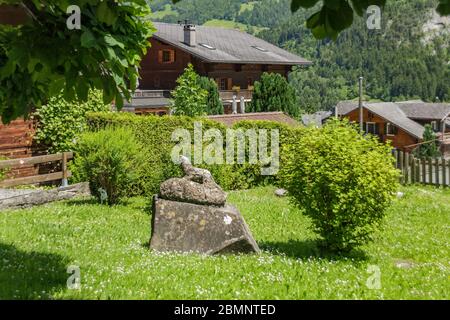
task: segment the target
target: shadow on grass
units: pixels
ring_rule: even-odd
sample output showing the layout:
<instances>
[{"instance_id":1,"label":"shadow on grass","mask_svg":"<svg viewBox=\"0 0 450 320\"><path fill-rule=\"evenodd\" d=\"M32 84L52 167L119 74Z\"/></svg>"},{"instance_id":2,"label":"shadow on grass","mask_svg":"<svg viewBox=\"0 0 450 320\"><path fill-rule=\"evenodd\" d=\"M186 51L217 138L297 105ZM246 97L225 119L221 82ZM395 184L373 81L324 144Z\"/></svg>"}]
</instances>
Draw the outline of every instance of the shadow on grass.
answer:
<instances>
[{"instance_id":1,"label":"shadow on grass","mask_svg":"<svg viewBox=\"0 0 450 320\"><path fill-rule=\"evenodd\" d=\"M31 252L27 252L20 250L13 246L0 243L0 300L21 299L50 299L52 292L66 286L67 280L70 275L67 273L68 259L60 255L48 253Z\"/></svg>"},{"instance_id":2,"label":"shadow on grass","mask_svg":"<svg viewBox=\"0 0 450 320\"><path fill-rule=\"evenodd\" d=\"M306 260L312 258L317 258L326 259L332 261L348 259L352 259L356 261L364 261L368 259L367 255L364 251L356 249L349 252L338 253L328 250L322 246L322 242L319 240L308 240L302 241L294 240L290 240L286 242L260 242L259 244L261 248L274 254L283 254L289 257L299 259Z\"/></svg>"}]
</instances>

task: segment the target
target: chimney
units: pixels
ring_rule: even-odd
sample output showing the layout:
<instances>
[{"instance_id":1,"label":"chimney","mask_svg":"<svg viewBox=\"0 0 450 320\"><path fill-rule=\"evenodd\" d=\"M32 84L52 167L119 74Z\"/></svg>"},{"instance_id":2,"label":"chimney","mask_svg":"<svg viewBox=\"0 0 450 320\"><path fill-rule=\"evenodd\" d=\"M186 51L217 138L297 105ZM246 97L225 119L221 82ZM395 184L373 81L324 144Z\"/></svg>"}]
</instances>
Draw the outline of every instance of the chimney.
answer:
<instances>
[{"instance_id":1,"label":"chimney","mask_svg":"<svg viewBox=\"0 0 450 320\"><path fill-rule=\"evenodd\" d=\"M184 28L184 43L189 46L191 47L195 47L196 45L196 26L192 24L185 24L183 30Z\"/></svg>"}]
</instances>

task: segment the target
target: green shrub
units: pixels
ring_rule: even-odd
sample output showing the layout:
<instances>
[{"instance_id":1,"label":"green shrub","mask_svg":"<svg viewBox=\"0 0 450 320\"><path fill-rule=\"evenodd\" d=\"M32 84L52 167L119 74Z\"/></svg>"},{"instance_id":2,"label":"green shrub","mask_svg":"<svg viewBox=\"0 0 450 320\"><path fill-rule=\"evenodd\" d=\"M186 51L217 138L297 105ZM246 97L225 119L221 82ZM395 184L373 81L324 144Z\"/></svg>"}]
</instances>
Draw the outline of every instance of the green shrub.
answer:
<instances>
[{"instance_id":1,"label":"green shrub","mask_svg":"<svg viewBox=\"0 0 450 320\"><path fill-rule=\"evenodd\" d=\"M249 105L249 111L254 112L283 111L298 119L300 116L300 108L297 96L294 88L282 75L275 73L270 73L264 72L260 80L255 82L254 91L252 101Z\"/></svg>"},{"instance_id":2,"label":"green shrub","mask_svg":"<svg viewBox=\"0 0 450 320\"><path fill-rule=\"evenodd\" d=\"M34 139L47 147L50 153L55 153L68 151L72 151L77 138L79 134L86 130L87 126L86 117L86 112L92 112L109 111L111 106L103 104L102 92L94 91L89 94L89 99L86 103L67 102L60 96L51 98L48 104L39 107L33 116L38 120L38 125Z\"/></svg>"},{"instance_id":3,"label":"green shrub","mask_svg":"<svg viewBox=\"0 0 450 320\"><path fill-rule=\"evenodd\" d=\"M436 135L431 125L427 124L425 128L423 136L423 141L427 142L414 149L413 154L418 158L435 158L441 156L439 149L439 143Z\"/></svg>"},{"instance_id":4,"label":"green shrub","mask_svg":"<svg viewBox=\"0 0 450 320\"><path fill-rule=\"evenodd\" d=\"M395 168L390 146L379 143L376 137L370 135L366 136L360 135L357 129L345 121L341 122L334 120L322 129L309 128L304 130L296 137L297 141L284 146L282 153L283 166L280 175L281 183L289 192L294 203L305 210L306 215L310 216L317 231L324 240L324 245L330 249L340 251L345 251L370 241L374 230L380 226L385 210L389 205L398 186L399 173Z\"/></svg>"},{"instance_id":5,"label":"green shrub","mask_svg":"<svg viewBox=\"0 0 450 320\"><path fill-rule=\"evenodd\" d=\"M199 86L208 92L207 98L206 111L207 115L216 115L224 113L224 109L222 101L221 101L217 84L214 80L206 77L199 77L198 82Z\"/></svg>"},{"instance_id":6,"label":"green shrub","mask_svg":"<svg viewBox=\"0 0 450 320\"><path fill-rule=\"evenodd\" d=\"M142 148L130 129L117 127L119 128L108 128L95 132L82 133L76 147L76 157L74 163L79 180L89 181L91 190L96 197L103 201L102 196L101 189L106 190L108 204L112 205L116 204L121 200L130 195L135 195L136 186L142 174L141 170L142 164L145 159L142 155Z\"/></svg>"},{"instance_id":7,"label":"green shrub","mask_svg":"<svg viewBox=\"0 0 450 320\"><path fill-rule=\"evenodd\" d=\"M145 156L145 160L142 165L142 175L139 184L139 190L145 195L149 197L153 194L158 192L160 183L169 178L181 175L180 167L172 163L170 153L176 143L172 141L171 136L174 130L180 128L187 129L193 138L194 122L202 122L203 131L213 128L218 129L225 135L226 129L224 125L203 117L197 118L182 116L158 117L152 116L144 117L126 113L90 113L87 118L91 130L95 131L110 126L123 126L131 129L137 139L143 146L142 152ZM247 189L261 184L276 183L276 178L269 176L261 176L259 165L241 164L228 165L224 164L204 165L199 166L210 170L218 184L226 190ZM233 128L252 129L267 129L280 128L280 144L288 140L290 128L278 123L263 121L244 121L236 124Z\"/></svg>"}]
</instances>

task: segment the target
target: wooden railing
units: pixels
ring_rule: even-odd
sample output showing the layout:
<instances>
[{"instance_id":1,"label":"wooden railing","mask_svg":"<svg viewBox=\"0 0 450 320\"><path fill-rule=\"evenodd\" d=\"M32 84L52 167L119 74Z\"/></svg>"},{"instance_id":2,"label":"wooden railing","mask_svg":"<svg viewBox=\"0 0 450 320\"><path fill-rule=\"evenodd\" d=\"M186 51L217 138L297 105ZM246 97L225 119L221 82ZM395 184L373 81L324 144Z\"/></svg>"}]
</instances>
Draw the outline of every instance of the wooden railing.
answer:
<instances>
[{"instance_id":1,"label":"wooden railing","mask_svg":"<svg viewBox=\"0 0 450 320\"><path fill-rule=\"evenodd\" d=\"M253 91L252 90L244 89L240 89L238 90L223 90L219 91L219 95L222 100L225 101L229 101L233 100L233 96L236 96L237 101L238 101L243 97L247 100L251 100L253 95Z\"/></svg>"},{"instance_id":2,"label":"wooden railing","mask_svg":"<svg viewBox=\"0 0 450 320\"><path fill-rule=\"evenodd\" d=\"M402 172L401 182L404 184L425 184L450 187L450 161L443 158L435 158L421 159L415 158L412 154L399 151L394 151L394 156L396 159L397 168Z\"/></svg>"},{"instance_id":3,"label":"wooden railing","mask_svg":"<svg viewBox=\"0 0 450 320\"><path fill-rule=\"evenodd\" d=\"M0 161L0 170L5 169L10 169L24 167L39 164L61 161L61 171L59 172L37 175L28 177L14 178L0 181L0 188L5 188L23 185L35 184L40 183L61 180L63 186L67 186L67 180L71 177L71 173L68 169L68 161L73 158L73 152L66 152L64 153L56 154L26 158L6 160Z\"/></svg>"}]
</instances>

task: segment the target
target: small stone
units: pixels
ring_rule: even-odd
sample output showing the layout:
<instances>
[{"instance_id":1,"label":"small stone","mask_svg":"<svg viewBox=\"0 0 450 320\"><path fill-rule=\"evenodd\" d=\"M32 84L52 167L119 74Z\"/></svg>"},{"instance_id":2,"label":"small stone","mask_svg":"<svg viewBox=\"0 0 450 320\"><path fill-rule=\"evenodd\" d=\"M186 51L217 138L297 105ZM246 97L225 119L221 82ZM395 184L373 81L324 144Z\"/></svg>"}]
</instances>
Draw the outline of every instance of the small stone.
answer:
<instances>
[{"instance_id":1,"label":"small stone","mask_svg":"<svg viewBox=\"0 0 450 320\"><path fill-rule=\"evenodd\" d=\"M402 192L398 192L397 194L397 198L400 199L404 197L404 193Z\"/></svg>"},{"instance_id":2,"label":"small stone","mask_svg":"<svg viewBox=\"0 0 450 320\"><path fill-rule=\"evenodd\" d=\"M414 267L416 265L413 262L404 260L397 260L395 261L395 265L397 268L404 269L409 269Z\"/></svg>"},{"instance_id":3,"label":"small stone","mask_svg":"<svg viewBox=\"0 0 450 320\"><path fill-rule=\"evenodd\" d=\"M275 195L279 197L285 197L287 195L288 191L284 189L279 189L275 190Z\"/></svg>"}]
</instances>

